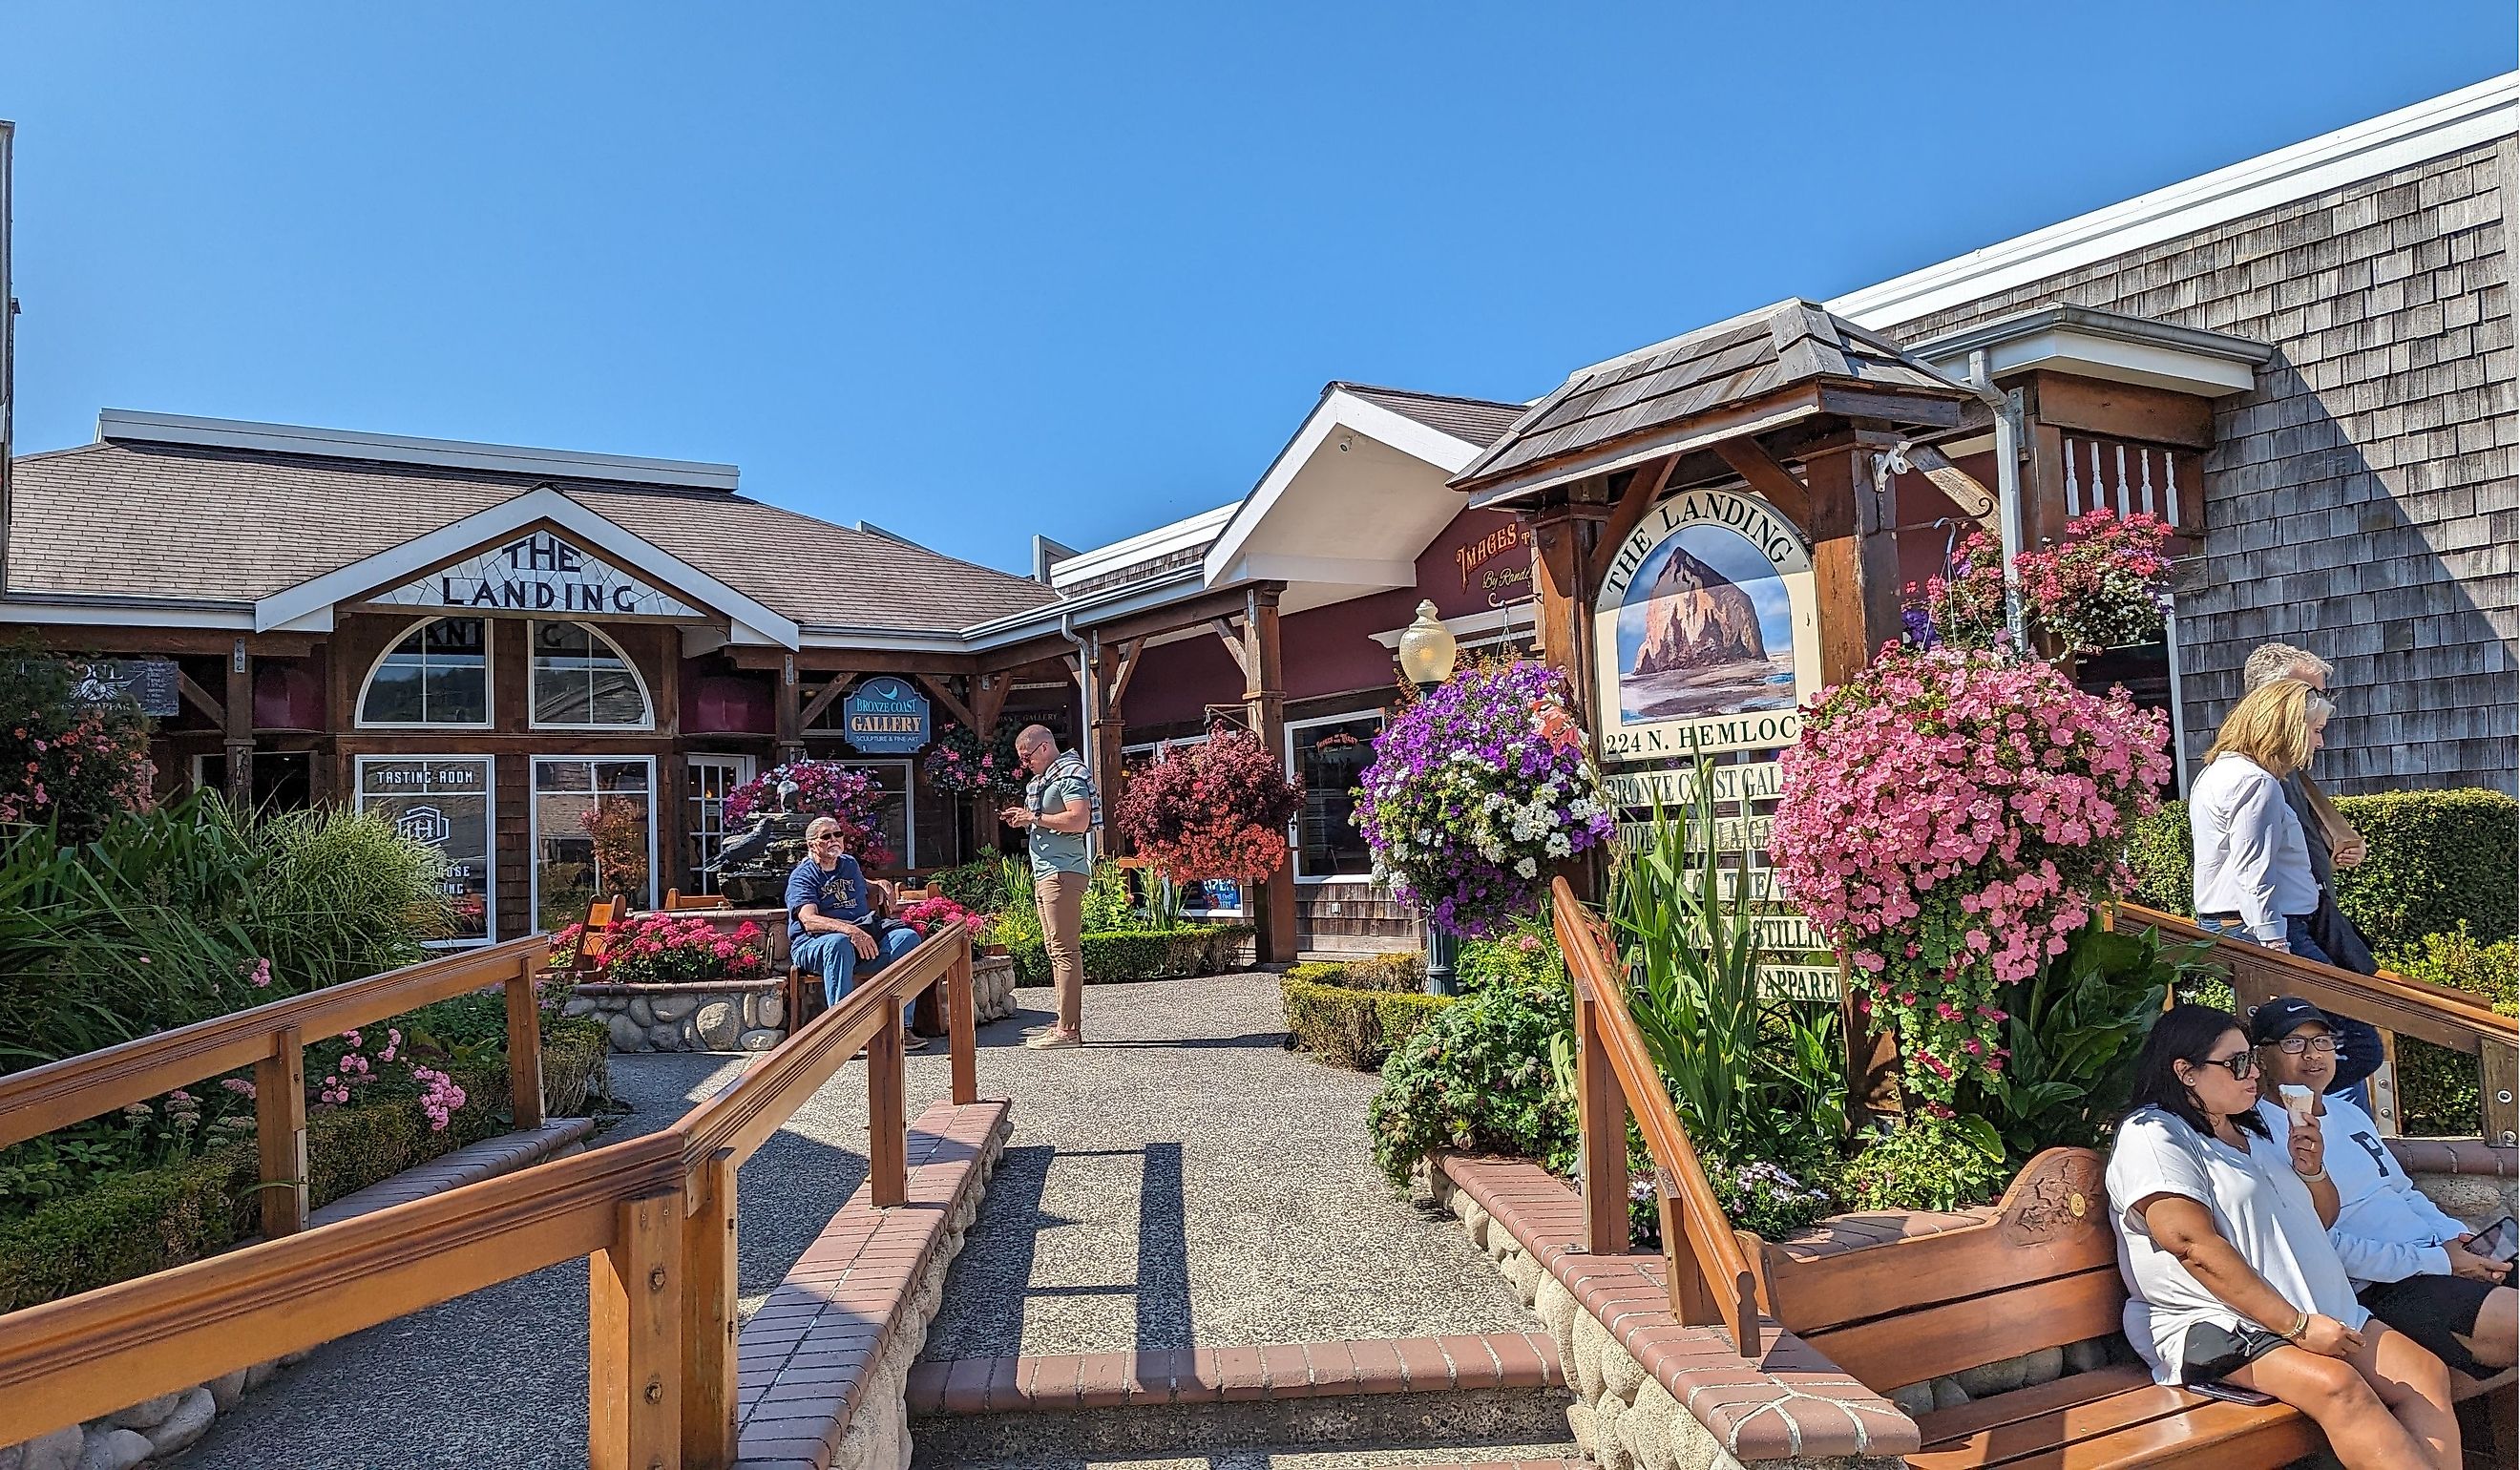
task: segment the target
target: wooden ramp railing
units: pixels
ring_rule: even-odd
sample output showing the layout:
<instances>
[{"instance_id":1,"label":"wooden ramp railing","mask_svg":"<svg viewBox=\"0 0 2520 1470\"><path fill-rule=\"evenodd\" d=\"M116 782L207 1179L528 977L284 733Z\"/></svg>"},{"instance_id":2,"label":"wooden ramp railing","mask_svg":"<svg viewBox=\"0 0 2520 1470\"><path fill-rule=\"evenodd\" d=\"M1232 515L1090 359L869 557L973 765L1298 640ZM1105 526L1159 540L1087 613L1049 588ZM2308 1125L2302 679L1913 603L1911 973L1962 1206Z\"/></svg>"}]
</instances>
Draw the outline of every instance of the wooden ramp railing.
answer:
<instances>
[{"instance_id":1,"label":"wooden ramp railing","mask_svg":"<svg viewBox=\"0 0 2520 1470\"><path fill-rule=\"evenodd\" d=\"M736 1169L863 1046L869 1056L871 1198L885 1207L907 1198L902 1004L933 983L944 981L955 1103L978 1100L968 934L949 925L872 977L667 1130L337 1224L286 1233L209 1260L0 1315L0 1443L29 1438L338 1337L580 1256L590 1260L590 1470L717 1469L736 1456ZM12 1141L248 1063L287 1065L300 1040L376 1022L430 1001L509 979L511 1035L536 1036L531 978L547 955L543 940L528 940L393 971L0 1080L0 1142ZM293 1076L258 1090L264 1106L279 1092L303 1100ZM539 1070L518 1096L538 1095Z\"/></svg>"},{"instance_id":2,"label":"wooden ramp railing","mask_svg":"<svg viewBox=\"0 0 2520 1470\"><path fill-rule=\"evenodd\" d=\"M1633 1112L1654 1165L1665 1267L1665 1286L1676 1320L1692 1325L1723 1325L1742 1357L1756 1361L1761 1352L1756 1281L1747 1255L1717 1201L1627 1004L1628 977L1602 920L1582 904L1562 876L1553 881L1553 925L1573 982L1579 1134L1583 1147L1581 1187L1586 1206L1586 1250L1594 1255L1625 1255L1630 1248L1627 1119Z\"/></svg>"},{"instance_id":3,"label":"wooden ramp railing","mask_svg":"<svg viewBox=\"0 0 2520 1470\"><path fill-rule=\"evenodd\" d=\"M2480 1059L2483 1136L2505 1147L2520 1140L2520 1021L2498 1014L2482 996L2384 972L2368 976L2205 930L2187 918L2133 904L2117 903L2108 909L2110 926L2122 930L2151 927L2175 942L2211 942L2213 959L2227 970L2241 1013L2279 996L2298 996L2325 1010L2367 1022L2380 1030L2393 1057L2395 1037L2409 1036Z\"/></svg>"}]
</instances>

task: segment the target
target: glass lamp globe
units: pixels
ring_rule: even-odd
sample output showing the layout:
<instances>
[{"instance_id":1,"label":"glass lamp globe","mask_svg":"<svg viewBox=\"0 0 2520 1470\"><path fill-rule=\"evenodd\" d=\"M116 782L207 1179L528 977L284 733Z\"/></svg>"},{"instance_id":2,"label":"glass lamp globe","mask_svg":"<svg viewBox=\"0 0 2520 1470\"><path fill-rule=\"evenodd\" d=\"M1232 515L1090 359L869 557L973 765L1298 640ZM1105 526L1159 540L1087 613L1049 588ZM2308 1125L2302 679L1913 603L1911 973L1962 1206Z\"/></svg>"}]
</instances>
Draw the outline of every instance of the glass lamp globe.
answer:
<instances>
[{"instance_id":1,"label":"glass lamp globe","mask_svg":"<svg viewBox=\"0 0 2520 1470\"><path fill-rule=\"evenodd\" d=\"M1422 686L1444 683L1454 672L1458 655L1458 642L1454 634L1440 623L1434 602L1423 600L1417 608L1417 620L1402 633L1398 646L1398 659L1404 675L1411 683Z\"/></svg>"}]
</instances>

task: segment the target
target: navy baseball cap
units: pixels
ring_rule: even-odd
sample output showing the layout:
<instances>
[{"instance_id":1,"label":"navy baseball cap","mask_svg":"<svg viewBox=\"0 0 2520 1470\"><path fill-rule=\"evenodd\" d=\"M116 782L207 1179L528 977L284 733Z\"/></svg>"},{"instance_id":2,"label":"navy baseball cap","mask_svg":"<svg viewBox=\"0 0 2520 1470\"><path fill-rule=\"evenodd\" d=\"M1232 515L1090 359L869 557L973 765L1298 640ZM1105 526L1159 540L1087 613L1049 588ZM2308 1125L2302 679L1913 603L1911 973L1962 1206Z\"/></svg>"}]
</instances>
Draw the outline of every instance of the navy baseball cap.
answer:
<instances>
[{"instance_id":1,"label":"navy baseball cap","mask_svg":"<svg viewBox=\"0 0 2520 1470\"><path fill-rule=\"evenodd\" d=\"M2266 1046L2281 1040L2306 1024L2318 1023L2332 1033L2338 1028L2327 1015L2306 1000L2296 997L2283 997L2257 1007L2251 1015L2248 1036L2253 1046Z\"/></svg>"}]
</instances>

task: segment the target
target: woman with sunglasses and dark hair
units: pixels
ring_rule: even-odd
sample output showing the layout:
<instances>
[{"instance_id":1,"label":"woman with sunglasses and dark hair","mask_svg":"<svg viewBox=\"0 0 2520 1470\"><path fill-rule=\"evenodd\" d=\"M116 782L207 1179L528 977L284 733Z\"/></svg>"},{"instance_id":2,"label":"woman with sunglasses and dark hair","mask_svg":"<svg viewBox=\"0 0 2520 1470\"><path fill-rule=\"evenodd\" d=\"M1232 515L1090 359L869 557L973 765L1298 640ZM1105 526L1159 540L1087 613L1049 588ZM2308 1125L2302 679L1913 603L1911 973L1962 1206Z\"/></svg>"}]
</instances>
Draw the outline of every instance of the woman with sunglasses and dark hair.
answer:
<instances>
[{"instance_id":1,"label":"woman with sunglasses and dark hair","mask_svg":"<svg viewBox=\"0 0 2520 1470\"><path fill-rule=\"evenodd\" d=\"M2461 1455L2446 1371L2437 1358L2368 1314L2325 1232L2340 1207L2316 1120L2277 1144L2258 1111L2257 1055L2236 1018L2214 1007L2181 1003L2158 1019L2138 1059L2131 1112L2119 1128L2106 1175L2121 1270L2130 1289L2127 1335L2163 1384L2228 1383L2272 1396L2313 1418L2347 1470L2457 1469Z\"/></svg>"}]
</instances>

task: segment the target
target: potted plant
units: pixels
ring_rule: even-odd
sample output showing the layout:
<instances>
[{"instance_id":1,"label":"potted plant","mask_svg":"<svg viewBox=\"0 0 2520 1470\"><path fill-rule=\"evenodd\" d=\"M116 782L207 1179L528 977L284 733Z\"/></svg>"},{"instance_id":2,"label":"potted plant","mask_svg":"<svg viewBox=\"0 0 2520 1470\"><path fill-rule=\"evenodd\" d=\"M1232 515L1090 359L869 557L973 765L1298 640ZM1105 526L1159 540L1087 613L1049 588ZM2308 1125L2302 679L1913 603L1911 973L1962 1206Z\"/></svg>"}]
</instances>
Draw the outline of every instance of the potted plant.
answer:
<instances>
[{"instance_id":1,"label":"potted plant","mask_svg":"<svg viewBox=\"0 0 2520 1470\"><path fill-rule=\"evenodd\" d=\"M1564 675L1534 662L1515 662L1467 668L1404 707L1373 739L1374 761L1365 772L1354 818L1372 853L1375 878L1391 883L1399 898L1425 908L1435 925L1458 935L1485 936L1537 910L1549 876L1558 866L1609 840L1616 825L1579 726L1567 710Z\"/></svg>"}]
</instances>

